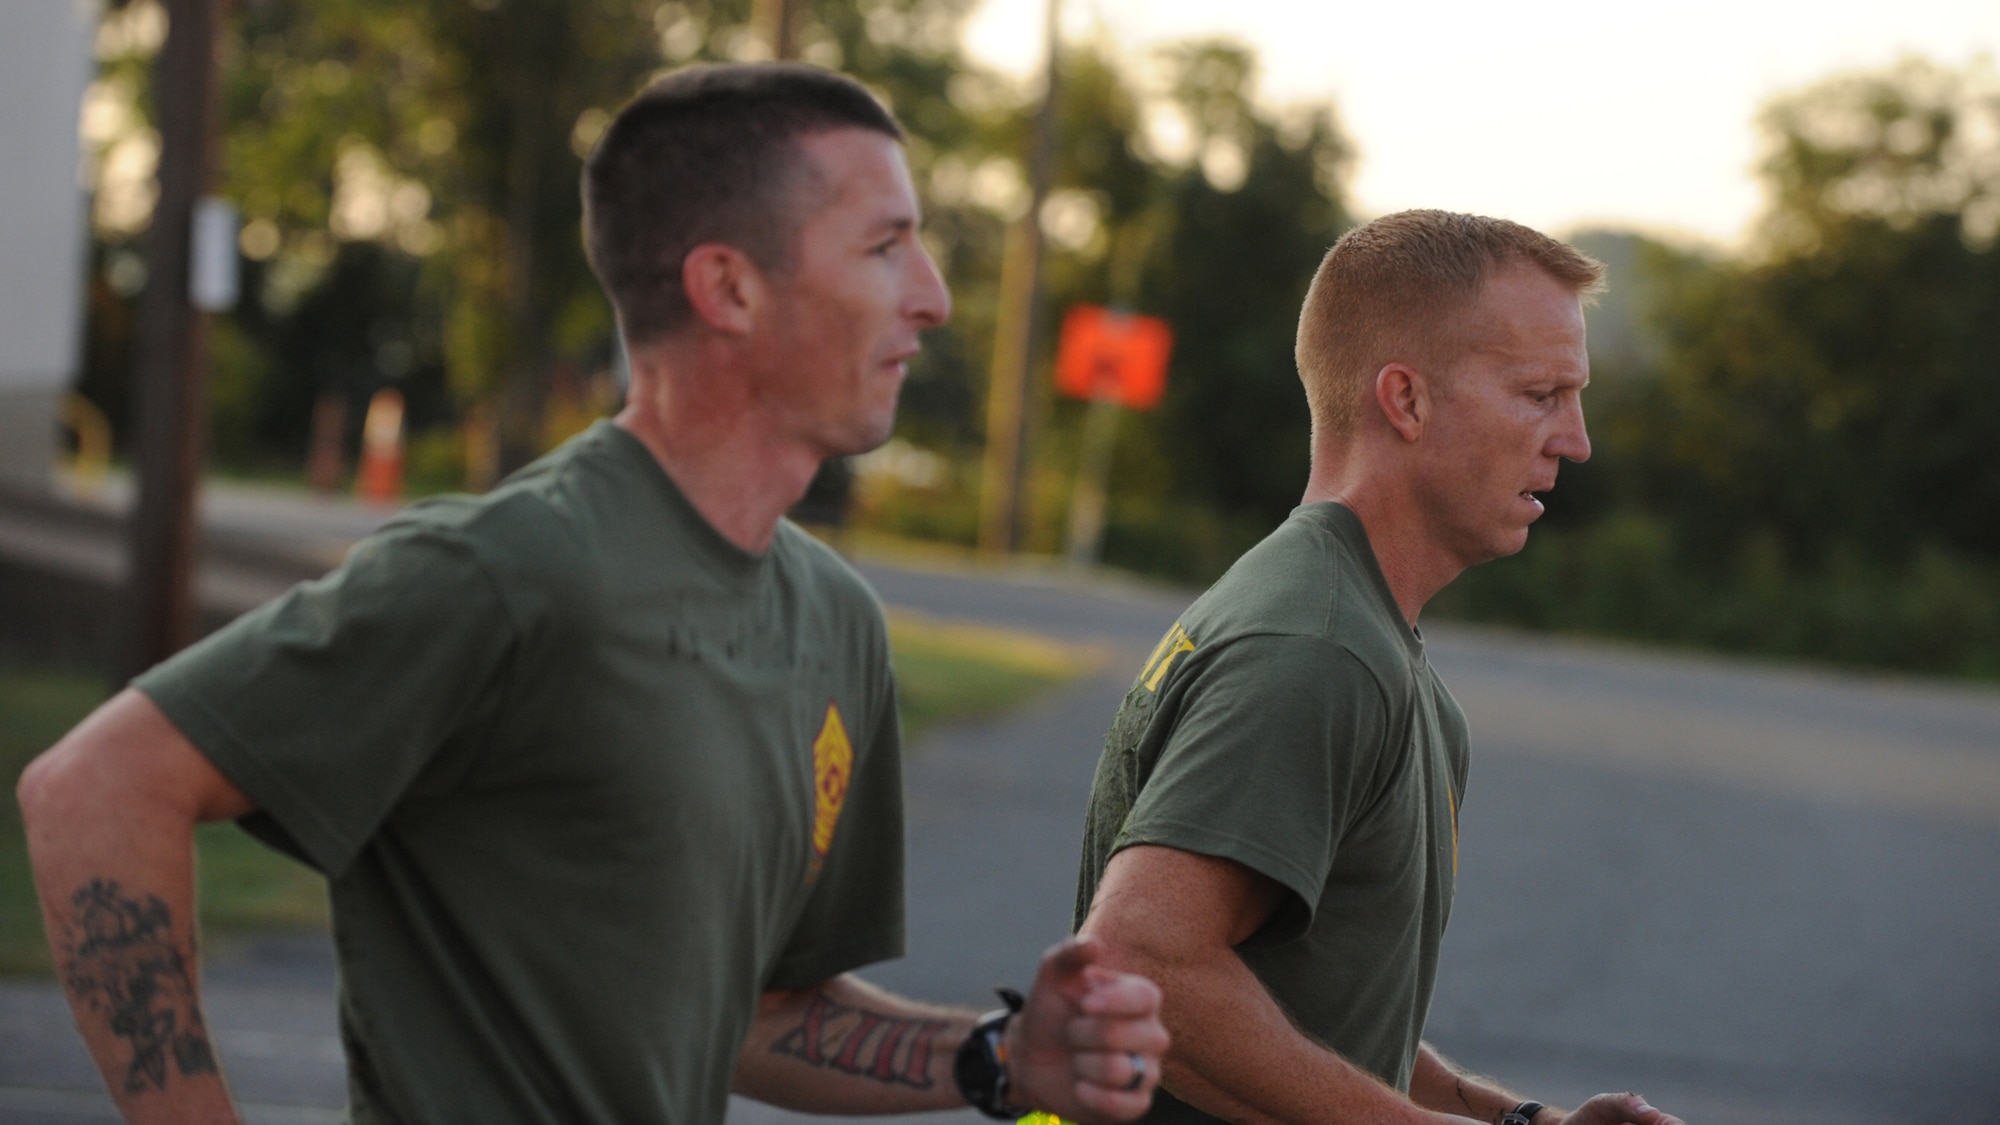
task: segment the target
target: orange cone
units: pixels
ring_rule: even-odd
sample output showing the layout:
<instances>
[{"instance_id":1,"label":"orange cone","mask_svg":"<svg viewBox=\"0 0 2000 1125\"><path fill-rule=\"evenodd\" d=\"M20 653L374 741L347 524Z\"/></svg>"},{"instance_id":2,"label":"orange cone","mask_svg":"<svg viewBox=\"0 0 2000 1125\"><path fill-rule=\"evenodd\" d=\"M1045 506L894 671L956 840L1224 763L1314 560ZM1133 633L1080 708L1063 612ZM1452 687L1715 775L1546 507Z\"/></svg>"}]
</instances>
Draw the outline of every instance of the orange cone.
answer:
<instances>
[{"instance_id":1,"label":"orange cone","mask_svg":"<svg viewBox=\"0 0 2000 1125\"><path fill-rule=\"evenodd\" d=\"M377 504L393 504L401 500L403 489L404 459L403 425L405 401L400 393L392 389L384 389L373 395L364 423L361 456L356 481L356 493L362 500Z\"/></svg>"}]
</instances>

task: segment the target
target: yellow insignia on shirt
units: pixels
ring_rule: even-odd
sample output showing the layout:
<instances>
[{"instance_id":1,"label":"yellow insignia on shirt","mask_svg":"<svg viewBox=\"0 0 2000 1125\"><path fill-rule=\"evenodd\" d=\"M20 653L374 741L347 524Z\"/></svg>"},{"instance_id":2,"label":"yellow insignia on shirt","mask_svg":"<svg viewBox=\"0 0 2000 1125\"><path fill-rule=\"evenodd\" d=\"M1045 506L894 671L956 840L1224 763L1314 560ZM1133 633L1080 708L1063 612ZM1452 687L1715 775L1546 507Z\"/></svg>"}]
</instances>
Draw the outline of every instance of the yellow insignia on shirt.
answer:
<instances>
[{"instance_id":1,"label":"yellow insignia on shirt","mask_svg":"<svg viewBox=\"0 0 2000 1125\"><path fill-rule=\"evenodd\" d=\"M836 705L830 701L823 724L813 744L816 802L813 842L813 868L815 873L829 850L839 815L852 779L854 754L850 740Z\"/></svg>"},{"instance_id":2,"label":"yellow insignia on shirt","mask_svg":"<svg viewBox=\"0 0 2000 1125\"><path fill-rule=\"evenodd\" d=\"M1155 648L1139 675L1147 691L1157 691L1178 656L1184 653L1194 651L1196 644L1180 623L1176 622Z\"/></svg>"},{"instance_id":3,"label":"yellow insignia on shirt","mask_svg":"<svg viewBox=\"0 0 2000 1125\"><path fill-rule=\"evenodd\" d=\"M1458 867L1458 813L1455 792L1447 783L1447 794L1450 807L1452 830L1452 872L1455 886L1455 879Z\"/></svg>"}]
</instances>

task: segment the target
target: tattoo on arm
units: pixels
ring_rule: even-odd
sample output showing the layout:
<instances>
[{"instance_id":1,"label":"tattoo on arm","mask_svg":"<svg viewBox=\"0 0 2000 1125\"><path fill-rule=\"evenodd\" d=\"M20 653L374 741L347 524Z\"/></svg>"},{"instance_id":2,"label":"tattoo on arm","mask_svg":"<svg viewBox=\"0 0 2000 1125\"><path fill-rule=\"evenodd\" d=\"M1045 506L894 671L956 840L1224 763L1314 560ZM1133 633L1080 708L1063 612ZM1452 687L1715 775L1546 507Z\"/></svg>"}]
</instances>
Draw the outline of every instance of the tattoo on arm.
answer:
<instances>
[{"instance_id":1,"label":"tattoo on arm","mask_svg":"<svg viewBox=\"0 0 2000 1125\"><path fill-rule=\"evenodd\" d=\"M1478 1110L1469 1099L1466 1092L1463 1075L1454 1074L1454 1080L1457 1096L1462 1105L1476 1114Z\"/></svg>"},{"instance_id":2,"label":"tattoo on arm","mask_svg":"<svg viewBox=\"0 0 2000 1125\"><path fill-rule=\"evenodd\" d=\"M185 954L174 936L169 908L157 895L127 896L116 881L95 879L72 893L68 943L62 968L65 987L89 1010L105 1019L111 1032L129 1043L134 1053L123 1083L128 1094L166 1088L169 1060L182 1077L217 1072Z\"/></svg>"},{"instance_id":3,"label":"tattoo on arm","mask_svg":"<svg viewBox=\"0 0 2000 1125\"><path fill-rule=\"evenodd\" d=\"M929 1090L934 1085L929 1069L936 1038L950 1026L944 1021L896 1018L834 1001L816 992L808 1003L802 1022L772 1045L772 1053L791 1056L811 1065L882 1082Z\"/></svg>"}]
</instances>

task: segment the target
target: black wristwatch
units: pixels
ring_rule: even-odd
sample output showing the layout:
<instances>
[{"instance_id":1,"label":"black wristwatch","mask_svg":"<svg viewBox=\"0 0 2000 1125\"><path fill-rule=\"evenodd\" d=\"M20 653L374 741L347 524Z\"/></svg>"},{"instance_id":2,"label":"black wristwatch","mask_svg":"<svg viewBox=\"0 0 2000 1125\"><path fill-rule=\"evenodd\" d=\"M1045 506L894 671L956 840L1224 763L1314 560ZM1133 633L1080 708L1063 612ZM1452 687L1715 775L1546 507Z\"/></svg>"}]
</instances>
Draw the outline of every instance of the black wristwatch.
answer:
<instances>
[{"instance_id":1,"label":"black wristwatch","mask_svg":"<svg viewBox=\"0 0 2000 1125\"><path fill-rule=\"evenodd\" d=\"M958 1089L970 1104L988 1117L1000 1120L1015 1121L1031 1112L1008 1103L1009 1083L1005 1066L1006 1056L1004 1037L1007 1024L1024 1005L1024 997L1013 989L1001 988L996 990L1006 1007L982 1015L956 1054L953 1071Z\"/></svg>"},{"instance_id":2,"label":"black wristwatch","mask_svg":"<svg viewBox=\"0 0 2000 1125\"><path fill-rule=\"evenodd\" d=\"M1499 1119L1498 1125L1533 1125L1534 1119L1546 1106L1540 1102L1528 1101L1520 1104Z\"/></svg>"}]
</instances>

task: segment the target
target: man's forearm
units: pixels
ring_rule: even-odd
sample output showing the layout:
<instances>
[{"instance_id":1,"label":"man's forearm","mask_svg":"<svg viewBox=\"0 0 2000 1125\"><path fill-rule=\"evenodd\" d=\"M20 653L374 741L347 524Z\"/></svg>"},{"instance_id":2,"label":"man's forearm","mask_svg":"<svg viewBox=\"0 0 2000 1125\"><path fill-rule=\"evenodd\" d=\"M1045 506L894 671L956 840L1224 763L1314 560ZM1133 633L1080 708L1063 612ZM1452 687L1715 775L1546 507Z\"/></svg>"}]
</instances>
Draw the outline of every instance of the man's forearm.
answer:
<instances>
[{"instance_id":1,"label":"man's forearm","mask_svg":"<svg viewBox=\"0 0 2000 1125\"><path fill-rule=\"evenodd\" d=\"M1420 1047L1413 1070L1410 1094L1412 1100L1427 1108L1493 1122L1526 1100L1492 1079L1472 1074L1460 1068L1425 1042ZM1563 1115L1561 1111L1550 1108L1538 1115L1542 1121L1559 1121Z\"/></svg>"},{"instance_id":2,"label":"man's forearm","mask_svg":"<svg viewBox=\"0 0 2000 1125\"><path fill-rule=\"evenodd\" d=\"M1080 934L1102 944L1107 965L1153 979L1163 992L1162 1016L1173 1042L1165 1060L1163 1084L1175 1096L1214 1115L1235 1121L1356 1125L1472 1125L1467 1119L1432 1113L1298 1029L1235 949L1266 923L1287 892L1278 883L1231 860L1162 846L1135 844L1110 859Z\"/></svg>"},{"instance_id":3,"label":"man's forearm","mask_svg":"<svg viewBox=\"0 0 2000 1125\"><path fill-rule=\"evenodd\" d=\"M96 798L97 788L45 767L23 779L21 798L31 858L54 965L84 1039L125 1119L131 1122L232 1122L235 1117L201 1010L194 931L192 825L151 809L125 807Z\"/></svg>"},{"instance_id":4,"label":"man's forearm","mask_svg":"<svg viewBox=\"0 0 2000 1125\"><path fill-rule=\"evenodd\" d=\"M1205 1111L1235 1121L1279 1123L1352 1122L1374 1125L1440 1125L1438 1117L1296 1029L1247 966L1230 951L1201 963L1170 966L1147 964L1128 966L1155 977L1165 993L1164 1014L1174 1044L1167 1060L1163 1085L1176 1096Z\"/></svg>"},{"instance_id":5,"label":"man's forearm","mask_svg":"<svg viewBox=\"0 0 2000 1125\"><path fill-rule=\"evenodd\" d=\"M765 994L739 1057L734 1084L737 1092L786 1108L810 1112L844 1114L895 1113L956 1108L965 1105L952 1076L953 1059L977 1017L972 1013L921 1005L845 974L813 988Z\"/></svg>"}]
</instances>

